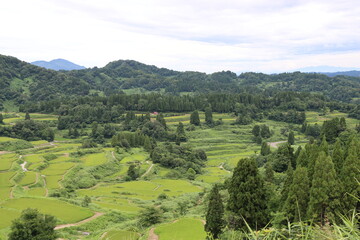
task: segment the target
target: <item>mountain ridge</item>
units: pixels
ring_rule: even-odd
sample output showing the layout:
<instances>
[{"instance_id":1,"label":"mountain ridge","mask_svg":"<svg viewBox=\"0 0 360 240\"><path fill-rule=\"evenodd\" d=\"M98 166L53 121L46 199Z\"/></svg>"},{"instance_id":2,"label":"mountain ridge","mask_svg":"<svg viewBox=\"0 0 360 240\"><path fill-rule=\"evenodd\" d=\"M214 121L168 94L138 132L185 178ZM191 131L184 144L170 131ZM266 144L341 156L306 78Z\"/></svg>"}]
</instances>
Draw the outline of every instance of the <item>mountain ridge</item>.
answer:
<instances>
[{"instance_id":1,"label":"mountain ridge","mask_svg":"<svg viewBox=\"0 0 360 240\"><path fill-rule=\"evenodd\" d=\"M85 67L83 66L78 65L72 62L65 59L58 58L50 61L43 61L43 60L31 62L31 64L48 69L59 71L60 70L70 71L71 70L78 70L85 69Z\"/></svg>"}]
</instances>

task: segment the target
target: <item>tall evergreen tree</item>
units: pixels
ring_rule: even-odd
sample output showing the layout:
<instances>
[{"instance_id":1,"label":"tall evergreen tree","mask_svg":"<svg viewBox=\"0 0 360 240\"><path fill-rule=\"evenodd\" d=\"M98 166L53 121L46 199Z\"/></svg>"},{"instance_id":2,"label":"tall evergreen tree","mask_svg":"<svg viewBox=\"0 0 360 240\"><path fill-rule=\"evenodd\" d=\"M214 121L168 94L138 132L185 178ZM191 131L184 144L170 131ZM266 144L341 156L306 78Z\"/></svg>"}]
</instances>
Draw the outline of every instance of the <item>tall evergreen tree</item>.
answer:
<instances>
[{"instance_id":1,"label":"tall evergreen tree","mask_svg":"<svg viewBox=\"0 0 360 240\"><path fill-rule=\"evenodd\" d=\"M332 158L334 165L334 167L338 175L340 174L343 165L344 159L344 153L341 146L341 142L338 138L334 146L334 148L332 154Z\"/></svg>"},{"instance_id":2,"label":"tall evergreen tree","mask_svg":"<svg viewBox=\"0 0 360 240\"><path fill-rule=\"evenodd\" d=\"M246 223L253 229L265 226L268 220L267 197L263 179L260 177L255 160L248 158L240 159L236 167L230 180L228 191L229 191L229 198L227 207L229 211L233 213L233 217L230 221L230 225L236 229L246 229Z\"/></svg>"},{"instance_id":3,"label":"tall evergreen tree","mask_svg":"<svg viewBox=\"0 0 360 240\"><path fill-rule=\"evenodd\" d=\"M25 116L25 120L30 120L31 119L30 116L29 112L26 112Z\"/></svg>"},{"instance_id":4,"label":"tall evergreen tree","mask_svg":"<svg viewBox=\"0 0 360 240\"><path fill-rule=\"evenodd\" d=\"M190 117L190 123L196 125L196 126L200 125L200 119L198 111L194 110L196 111L193 111Z\"/></svg>"},{"instance_id":5,"label":"tall evergreen tree","mask_svg":"<svg viewBox=\"0 0 360 240\"><path fill-rule=\"evenodd\" d=\"M332 160L330 156L326 156L325 152L321 152L316 160L310 193L310 198L308 212L308 216L315 221L320 223L323 225L327 222L335 219L335 211L339 206L339 201L338 197L339 191L339 187L336 174Z\"/></svg>"},{"instance_id":6,"label":"tall evergreen tree","mask_svg":"<svg viewBox=\"0 0 360 240\"><path fill-rule=\"evenodd\" d=\"M205 120L206 124L210 125L213 124L213 118L212 111L211 107L206 107L205 110Z\"/></svg>"},{"instance_id":7,"label":"tall evergreen tree","mask_svg":"<svg viewBox=\"0 0 360 240\"><path fill-rule=\"evenodd\" d=\"M221 233L225 223L223 218L224 212L224 208L222 199L220 194L218 185L216 183L212 189L209 196L209 203L207 209L206 218L205 231L211 233L214 239L217 239L220 233Z\"/></svg>"},{"instance_id":8,"label":"tall evergreen tree","mask_svg":"<svg viewBox=\"0 0 360 240\"><path fill-rule=\"evenodd\" d=\"M307 170L305 167L297 167L293 174L293 178L292 183L289 189L288 195L284 205L284 210L290 222L295 222L302 221L306 219L306 214L308 206L309 198L309 191L310 185L308 177Z\"/></svg>"},{"instance_id":9,"label":"tall evergreen tree","mask_svg":"<svg viewBox=\"0 0 360 240\"><path fill-rule=\"evenodd\" d=\"M167 126L166 121L162 113L161 113L157 115L156 120L163 126L165 130L167 130Z\"/></svg>"},{"instance_id":10,"label":"tall evergreen tree","mask_svg":"<svg viewBox=\"0 0 360 240\"><path fill-rule=\"evenodd\" d=\"M348 155L344 162L343 166L341 170L340 176L342 191L342 197L341 201L343 212L347 214L352 210L356 209L356 212L360 212L360 206L359 202L360 196L360 155L358 152L360 148L359 140L353 139L349 147L348 151Z\"/></svg>"},{"instance_id":11,"label":"tall evergreen tree","mask_svg":"<svg viewBox=\"0 0 360 240\"><path fill-rule=\"evenodd\" d=\"M294 145L295 141L294 132L292 131L291 130L288 136L288 141L287 141L290 145Z\"/></svg>"},{"instance_id":12,"label":"tall evergreen tree","mask_svg":"<svg viewBox=\"0 0 360 240\"><path fill-rule=\"evenodd\" d=\"M0 113L0 124L4 124L3 119L4 119L2 113Z\"/></svg>"},{"instance_id":13,"label":"tall evergreen tree","mask_svg":"<svg viewBox=\"0 0 360 240\"><path fill-rule=\"evenodd\" d=\"M303 167L307 167L308 165L308 157L306 149L302 149L304 150L301 150L298 157L297 158L296 162L297 162L296 166L299 167L297 166Z\"/></svg>"},{"instance_id":14,"label":"tall evergreen tree","mask_svg":"<svg viewBox=\"0 0 360 240\"><path fill-rule=\"evenodd\" d=\"M185 132L184 127L182 122L179 122L179 124L177 128L176 135L176 142L179 146L180 144L180 142L186 142L187 140L187 138Z\"/></svg>"},{"instance_id":15,"label":"tall evergreen tree","mask_svg":"<svg viewBox=\"0 0 360 240\"><path fill-rule=\"evenodd\" d=\"M281 193L280 204L281 205L283 205L288 197L289 191L293 181L293 172L294 172L292 167L290 163L289 162L286 172L286 176Z\"/></svg>"}]
</instances>

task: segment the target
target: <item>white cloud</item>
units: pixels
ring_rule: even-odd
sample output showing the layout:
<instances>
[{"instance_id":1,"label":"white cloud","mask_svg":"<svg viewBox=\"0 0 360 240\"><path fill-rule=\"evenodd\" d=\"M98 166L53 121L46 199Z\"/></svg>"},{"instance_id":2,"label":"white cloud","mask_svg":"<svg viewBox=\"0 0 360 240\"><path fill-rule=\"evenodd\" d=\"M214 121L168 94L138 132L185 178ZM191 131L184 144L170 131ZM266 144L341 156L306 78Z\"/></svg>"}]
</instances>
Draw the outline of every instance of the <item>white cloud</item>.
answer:
<instances>
[{"instance_id":1,"label":"white cloud","mask_svg":"<svg viewBox=\"0 0 360 240\"><path fill-rule=\"evenodd\" d=\"M360 7L356 0L334 0L330 1L320 0L296 0L292 1L280 0L271 1L265 0L219 1L211 0L134 0L130 1L108 0L99 1L91 0L13 0L2 3L0 11L0 19L2 26L0 33L0 53L15 56L26 61L49 60L61 57L85 66L102 66L111 61L119 59L132 59L164 67L181 70L194 70L210 72L223 70L242 71L263 71L267 72L286 71L310 65L330 65L346 67L360 67L358 59L360 51Z\"/></svg>"}]
</instances>

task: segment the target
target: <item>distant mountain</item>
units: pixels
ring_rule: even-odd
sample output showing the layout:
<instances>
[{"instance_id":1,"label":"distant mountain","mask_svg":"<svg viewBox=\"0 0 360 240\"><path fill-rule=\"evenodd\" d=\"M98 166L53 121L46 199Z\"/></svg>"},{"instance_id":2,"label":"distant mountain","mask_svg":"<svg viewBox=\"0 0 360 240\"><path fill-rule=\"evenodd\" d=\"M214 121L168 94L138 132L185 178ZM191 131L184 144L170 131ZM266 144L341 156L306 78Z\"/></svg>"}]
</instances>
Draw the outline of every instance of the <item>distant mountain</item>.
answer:
<instances>
[{"instance_id":1,"label":"distant mountain","mask_svg":"<svg viewBox=\"0 0 360 240\"><path fill-rule=\"evenodd\" d=\"M340 67L331 66L327 66L326 65L322 66L311 66L302 68L295 70L298 71L308 73L327 73L342 72L358 70L360 70L359 68Z\"/></svg>"},{"instance_id":2,"label":"distant mountain","mask_svg":"<svg viewBox=\"0 0 360 240\"><path fill-rule=\"evenodd\" d=\"M36 61L31 63L31 64L48 69L57 70L55 71L62 70L78 70L85 69L85 67L76 64L64 59L56 59L48 62L46 61Z\"/></svg>"},{"instance_id":3,"label":"distant mountain","mask_svg":"<svg viewBox=\"0 0 360 240\"><path fill-rule=\"evenodd\" d=\"M349 71L333 72L327 72L321 73L326 75L328 76L331 77L342 75L345 76L357 77L360 77L360 71L358 71L352 70L354 71Z\"/></svg>"}]
</instances>

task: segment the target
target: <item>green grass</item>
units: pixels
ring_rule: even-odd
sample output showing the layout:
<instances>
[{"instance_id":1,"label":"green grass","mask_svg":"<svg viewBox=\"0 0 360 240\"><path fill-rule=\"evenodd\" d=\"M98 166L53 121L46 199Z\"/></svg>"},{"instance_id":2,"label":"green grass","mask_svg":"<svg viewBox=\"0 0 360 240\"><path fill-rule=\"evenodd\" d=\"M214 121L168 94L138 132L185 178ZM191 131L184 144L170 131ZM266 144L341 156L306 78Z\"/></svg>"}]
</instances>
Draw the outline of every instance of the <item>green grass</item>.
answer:
<instances>
[{"instance_id":1,"label":"green grass","mask_svg":"<svg viewBox=\"0 0 360 240\"><path fill-rule=\"evenodd\" d=\"M0 229L2 229L10 226L13 220L19 217L20 216L20 212L12 209L8 209L0 208L0 214L1 218L0 225Z\"/></svg>"},{"instance_id":2,"label":"green grass","mask_svg":"<svg viewBox=\"0 0 360 240\"><path fill-rule=\"evenodd\" d=\"M19 184L23 186L29 185L32 184L36 182L36 173L34 172L28 172L30 171L23 173L26 175L20 180Z\"/></svg>"},{"instance_id":3,"label":"green grass","mask_svg":"<svg viewBox=\"0 0 360 240\"><path fill-rule=\"evenodd\" d=\"M95 166L103 164L107 162L107 158L105 153L95 153L97 154L93 154L87 155L81 158L85 166Z\"/></svg>"},{"instance_id":4,"label":"green grass","mask_svg":"<svg viewBox=\"0 0 360 240\"><path fill-rule=\"evenodd\" d=\"M27 198L10 199L0 205L2 207L8 209L15 209L21 211L27 208L37 208L41 213L53 215L54 216L63 222L70 223L77 222L90 217L93 215L93 212L87 209L67 203L59 200L44 198L35 198L25 197Z\"/></svg>"},{"instance_id":5,"label":"green grass","mask_svg":"<svg viewBox=\"0 0 360 240\"><path fill-rule=\"evenodd\" d=\"M11 167L14 161L17 160L17 155L15 154L4 154L0 155L0 171L2 171L9 170Z\"/></svg>"},{"instance_id":6,"label":"green grass","mask_svg":"<svg viewBox=\"0 0 360 240\"><path fill-rule=\"evenodd\" d=\"M156 179L158 180L146 181L138 181L126 182L118 184L104 184L97 187L96 188L80 190L78 191L79 195L98 196L118 197L122 197L135 198L145 200L152 200L157 198L159 194L164 193L170 196L177 196L188 193L200 192L202 188L192 185L190 182L183 180Z\"/></svg>"},{"instance_id":7,"label":"green grass","mask_svg":"<svg viewBox=\"0 0 360 240\"><path fill-rule=\"evenodd\" d=\"M0 137L0 142L2 142L15 141L19 139L7 137ZM5 118L4 122L6 120Z\"/></svg>"},{"instance_id":8,"label":"green grass","mask_svg":"<svg viewBox=\"0 0 360 240\"><path fill-rule=\"evenodd\" d=\"M93 201L93 203L95 203L100 206L104 208L116 210L118 210L129 215L136 215L141 209L141 208L136 206L136 205L129 203L129 200L123 199L119 199L117 200L113 200L113 202L101 201ZM124 201L121 201L122 200Z\"/></svg>"},{"instance_id":9,"label":"green grass","mask_svg":"<svg viewBox=\"0 0 360 240\"><path fill-rule=\"evenodd\" d=\"M102 239L103 240L136 240L139 238L139 234L135 232L127 231L111 230L106 233Z\"/></svg>"},{"instance_id":10,"label":"green grass","mask_svg":"<svg viewBox=\"0 0 360 240\"><path fill-rule=\"evenodd\" d=\"M55 189L60 188L59 180L60 181L61 181L63 177L62 175L55 175L53 176L47 176L45 177L46 181L46 187L50 189Z\"/></svg>"},{"instance_id":11,"label":"green grass","mask_svg":"<svg viewBox=\"0 0 360 240\"><path fill-rule=\"evenodd\" d=\"M204 227L202 222L200 220L196 219L184 218L172 223L166 224L164 224L160 226L155 229L155 233L159 236L159 239L164 240L202 240L206 239L206 232L204 231Z\"/></svg>"},{"instance_id":12,"label":"green grass","mask_svg":"<svg viewBox=\"0 0 360 240\"><path fill-rule=\"evenodd\" d=\"M50 175L63 175L68 169L72 168L75 164L76 163L68 162L62 162L58 163L50 164L50 166L45 169L41 171L42 174L47 176Z\"/></svg>"},{"instance_id":13,"label":"green grass","mask_svg":"<svg viewBox=\"0 0 360 240\"><path fill-rule=\"evenodd\" d=\"M42 155L38 154L34 154L32 155L28 155L23 157L23 160L28 162L29 163L37 163L42 162L44 161L44 157L43 159Z\"/></svg>"},{"instance_id":14,"label":"green grass","mask_svg":"<svg viewBox=\"0 0 360 240\"><path fill-rule=\"evenodd\" d=\"M45 196L46 192L46 190L45 189L40 187L35 187L37 188L30 188L27 192L28 195L33 196L37 196L41 197Z\"/></svg>"},{"instance_id":15,"label":"green grass","mask_svg":"<svg viewBox=\"0 0 360 240\"><path fill-rule=\"evenodd\" d=\"M0 200L5 200L9 198L10 196L10 194L11 188L7 187L0 187ZM0 215L1 217L1 213Z\"/></svg>"},{"instance_id":16,"label":"green grass","mask_svg":"<svg viewBox=\"0 0 360 240\"><path fill-rule=\"evenodd\" d=\"M10 187L14 185L10 180L16 173L17 172L0 172L0 187Z\"/></svg>"}]
</instances>

